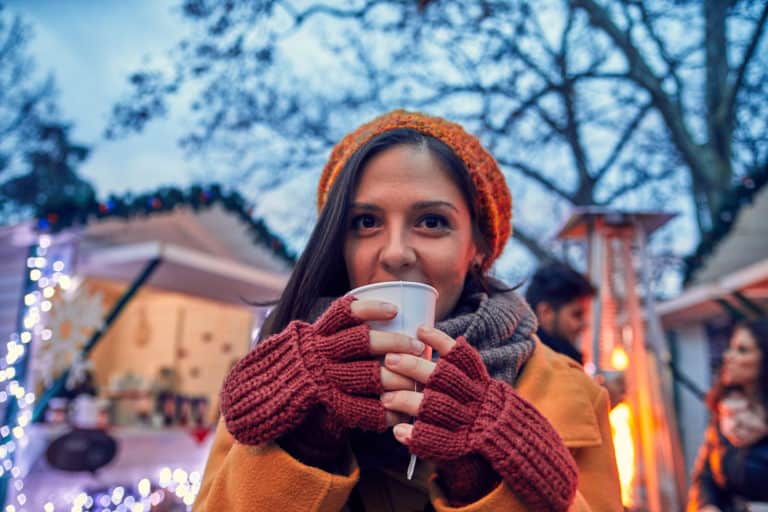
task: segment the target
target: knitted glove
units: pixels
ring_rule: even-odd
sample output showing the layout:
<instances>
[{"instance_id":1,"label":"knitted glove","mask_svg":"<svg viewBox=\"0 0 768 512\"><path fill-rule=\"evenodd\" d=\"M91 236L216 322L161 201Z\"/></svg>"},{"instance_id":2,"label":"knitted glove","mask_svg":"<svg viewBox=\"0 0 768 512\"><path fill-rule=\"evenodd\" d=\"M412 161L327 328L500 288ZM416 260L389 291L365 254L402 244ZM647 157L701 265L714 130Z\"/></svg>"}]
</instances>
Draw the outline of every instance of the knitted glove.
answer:
<instances>
[{"instance_id":1,"label":"knitted glove","mask_svg":"<svg viewBox=\"0 0 768 512\"><path fill-rule=\"evenodd\" d=\"M426 383L422 402L417 415L409 448L412 454L439 463L450 463L473 453L485 459L511 489L534 510L566 510L574 498L578 480L577 468L574 460L554 429L534 407L518 395L508 384L491 378L477 353L461 336L452 350L440 358L434 371Z\"/></svg>"},{"instance_id":2,"label":"knitted glove","mask_svg":"<svg viewBox=\"0 0 768 512\"><path fill-rule=\"evenodd\" d=\"M281 332L262 341L235 366L225 380L221 394L221 410L228 430L236 440L244 444L258 444L273 441L290 432L312 436L315 427L320 428L319 438L339 439L345 430L351 428L380 431L386 428L384 409L379 399L382 389L379 361L370 359L369 327L352 316L350 306L356 298L348 296L337 299L314 324L294 320Z\"/></svg>"}]
</instances>

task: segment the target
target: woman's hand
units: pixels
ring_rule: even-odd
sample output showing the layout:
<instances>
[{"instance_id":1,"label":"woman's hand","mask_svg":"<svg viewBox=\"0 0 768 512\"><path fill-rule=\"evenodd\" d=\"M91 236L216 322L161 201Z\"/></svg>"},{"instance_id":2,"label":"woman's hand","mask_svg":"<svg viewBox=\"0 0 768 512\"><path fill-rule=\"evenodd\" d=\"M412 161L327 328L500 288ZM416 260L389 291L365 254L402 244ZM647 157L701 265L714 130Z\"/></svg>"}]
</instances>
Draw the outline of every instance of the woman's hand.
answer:
<instances>
[{"instance_id":1,"label":"woman's hand","mask_svg":"<svg viewBox=\"0 0 768 512\"><path fill-rule=\"evenodd\" d=\"M437 363L405 355L388 355L384 361L388 369L426 385L423 393L403 390L383 394L382 401L386 410L415 416L414 425L397 424L394 431L397 439L408 447L412 454L441 466L457 465L476 456L486 461L508 486L533 510L567 510L574 498L578 481L578 469L572 456L552 426L534 406L521 397L508 384L491 378L478 352L463 338L453 339L435 329L419 329L418 337L439 352L441 356Z\"/></svg>"},{"instance_id":2,"label":"woman's hand","mask_svg":"<svg viewBox=\"0 0 768 512\"><path fill-rule=\"evenodd\" d=\"M405 422L407 418L416 416L423 398L423 393L414 389L414 382L425 384L434 371L436 364L431 361L417 356L421 354L393 353L392 351L385 356L382 376L384 381L384 372L390 374L390 383L399 385L383 386L386 392L382 395L381 399L387 412L386 416L388 425L395 426L394 431L395 436L402 444L408 444L414 426ZM417 335L421 341L428 345L442 355L448 353L456 343L454 339L436 328L420 327Z\"/></svg>"},{"instance_id":3,"label":"woman's hand","mask_svg":"<svg viewBox=\"0 0 768 512\"><path fill-rule=\"evenodd\" d=\"M370 354L375 357L383 357L388 354L395 355L403 355L410 358L418 359L424 352L426 346L423 342L400 333L380 331L372 329L369 334L370 340ZM365 322L391 320L397 313L397 306L388 303L372 300L357 300L351 304L351 313L358 319ZM382 387L385 392L404 390L413 390L416 382L410 377L404 374L398 373L382 365L381 370L381 377ZM390 427L395 423L389 423Z\"/></svg>"}]
</instances>

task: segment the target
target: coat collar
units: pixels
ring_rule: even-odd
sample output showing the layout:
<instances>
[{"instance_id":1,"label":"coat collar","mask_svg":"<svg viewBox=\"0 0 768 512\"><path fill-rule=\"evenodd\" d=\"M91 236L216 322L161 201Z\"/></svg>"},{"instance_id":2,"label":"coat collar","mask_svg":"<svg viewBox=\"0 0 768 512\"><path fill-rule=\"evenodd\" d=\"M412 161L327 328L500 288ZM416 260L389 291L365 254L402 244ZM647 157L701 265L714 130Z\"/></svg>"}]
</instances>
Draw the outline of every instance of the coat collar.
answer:
<instances>
[{"instance_id":1,"label":"coat collar","mask_svg":"<svg viewBox=\"0 0 768 512\"><path fill-rule=\"evenodd\" d=\"M579 364L567 357L556 353L536 338L534 352L527 362L515 386L517 392L536 407L550 422L569 448L599 445L602 441L594 404L601 390L587 375Z\"/></svg>"}]
</instances>

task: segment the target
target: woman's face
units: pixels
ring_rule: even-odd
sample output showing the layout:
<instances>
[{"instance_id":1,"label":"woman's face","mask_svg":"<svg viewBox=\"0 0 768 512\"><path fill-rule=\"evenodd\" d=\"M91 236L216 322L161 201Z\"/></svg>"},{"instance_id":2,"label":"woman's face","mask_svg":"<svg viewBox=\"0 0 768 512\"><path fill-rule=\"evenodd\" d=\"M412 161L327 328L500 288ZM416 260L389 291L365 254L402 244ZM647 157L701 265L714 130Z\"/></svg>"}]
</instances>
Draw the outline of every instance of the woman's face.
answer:
<instances>
[{"instance_id":1,"label":"woman's face","mask_svg":"<svg viewBox=\"0 0 768 512\"><path fill-rule=\"evenodd\" d=\"M725 385L753 385L758 381L763 355L752 334L746 328L737 328L730 341L729 346L724 355L724 361L722 373L722 378Z\"/></svg>"},{"instance_id":2,"label":"woman's face","mask_svg":"<svg viewBox=\"0 0 768 512\"><path fill-rule=\"evenodd\" d=\"M397 280L415 281L432 285L439 293L436 310L437 320L444 319L458 302L469 267L479 255L473 236L470 212L461 192L439 161L427 149L410 145L400 145L384 150L370 159L364 168L352 202L344 251L349 280L353 288L372 283Z\"/></svg>"}]
</instances>

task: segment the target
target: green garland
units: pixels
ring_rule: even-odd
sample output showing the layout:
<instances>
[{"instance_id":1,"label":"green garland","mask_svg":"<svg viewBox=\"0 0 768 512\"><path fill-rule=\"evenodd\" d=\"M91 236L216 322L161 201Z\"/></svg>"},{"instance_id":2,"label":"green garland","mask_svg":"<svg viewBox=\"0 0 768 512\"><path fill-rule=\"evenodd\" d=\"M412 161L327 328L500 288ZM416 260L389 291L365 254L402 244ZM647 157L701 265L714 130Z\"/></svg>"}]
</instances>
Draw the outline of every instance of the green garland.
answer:
<instances>
[{"instance_id":1,"label":"green garland","mask_svg":"<svg viewBox=\"0 0 768 512\"><path fill-rule=\"evenodd\" d=\"M768 181L768 166L765 167L743 177L739 183L725 197L717 215L715 224L710 231L705 234L694 252L683 259L684 263L684 283L688 284L692 278L695 271L702 266L707 257L711 254L719 243L730 231L737 219L742 206L752 203L757 193Z\"/></svg>"},{"instance_id":2,"label":"green garland","mask_svg":"<svg viewBox=\"0 0 768 512\"><path fill-rule=\"evenodd\" d=\"M287 248L284 242L270 231L261 219L256 219L252 216L253 210L241 195L234 191L224 192L219 184L205 185L195 185L184 191L175 187L163 187L154 192L137 195L127 194L121 197L111 195L104 201L89 200L85 205L72 201L46 205L39 208L36 213L38 231L43 232L55 233L77 225L85 225L94 219L118 218L127 219L172 211L177 208L190 208L196 211L207 209L217 203L240 219L248 226L254 243L265 245L286 262L292 265L296 262L296 255Z\"/></svg>"}]
</instances>

